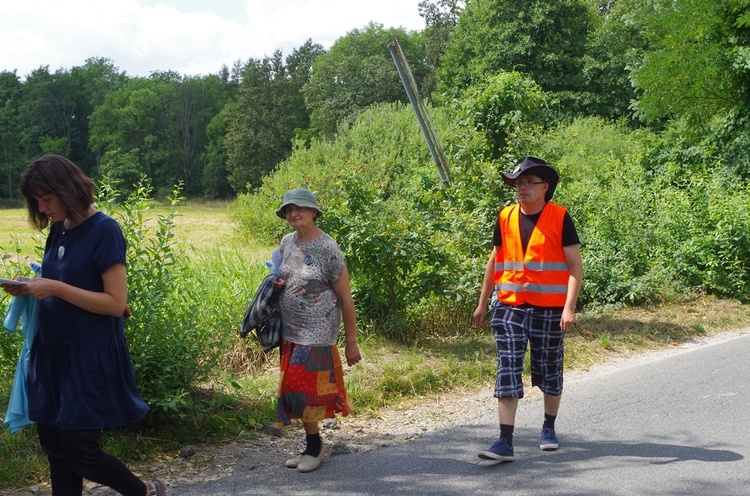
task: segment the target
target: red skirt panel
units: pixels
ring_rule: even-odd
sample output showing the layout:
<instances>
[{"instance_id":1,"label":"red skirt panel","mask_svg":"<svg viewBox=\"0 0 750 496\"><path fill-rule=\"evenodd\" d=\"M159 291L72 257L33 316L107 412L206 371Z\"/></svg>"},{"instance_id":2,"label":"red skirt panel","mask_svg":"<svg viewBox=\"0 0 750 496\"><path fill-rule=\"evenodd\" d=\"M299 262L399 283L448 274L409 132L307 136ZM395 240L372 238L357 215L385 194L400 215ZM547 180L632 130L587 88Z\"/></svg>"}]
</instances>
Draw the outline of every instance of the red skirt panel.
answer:
<instances>
[{"instance_id":1,"label":"red skirt panel","mask_svg":"<svg viewBox=\"0 0 750 496\"><path fill-rule=\"evenodd\" d=\"M283 341L281 347L281 372L278 399L276 425L290 425L290 419L298 418L307 423L318 422L326 418L334 418L337 412L346 417L352 410L345 391L342 364L337 347L311 347Z\"/></svg>"}]
</instances>

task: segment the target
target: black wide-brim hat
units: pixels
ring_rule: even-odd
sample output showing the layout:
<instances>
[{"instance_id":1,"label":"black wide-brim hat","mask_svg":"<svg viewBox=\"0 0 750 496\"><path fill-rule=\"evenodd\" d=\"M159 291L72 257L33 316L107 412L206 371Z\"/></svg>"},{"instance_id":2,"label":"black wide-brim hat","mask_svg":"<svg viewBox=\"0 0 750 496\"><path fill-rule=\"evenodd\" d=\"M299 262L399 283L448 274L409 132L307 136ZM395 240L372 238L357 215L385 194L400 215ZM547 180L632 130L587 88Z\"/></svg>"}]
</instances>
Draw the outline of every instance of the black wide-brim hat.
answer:
<instances>
[{"instance_id":1,"label":"black wide-brim hat","mask_svg":"<svg viewBox=\"0 0 750 496\"><path fill-rule=\"evenodd\" d=\"M539 177L548 184L548 188L545 194L545 201L550 201L553 195L559 180L559 175L556 170L549 165L543 160L532 156L528 156L510 173L502 173L502 177L505 183L511 186L515 187L515 180L522 175L535 175Z\"/></svg>"}]
</instances>

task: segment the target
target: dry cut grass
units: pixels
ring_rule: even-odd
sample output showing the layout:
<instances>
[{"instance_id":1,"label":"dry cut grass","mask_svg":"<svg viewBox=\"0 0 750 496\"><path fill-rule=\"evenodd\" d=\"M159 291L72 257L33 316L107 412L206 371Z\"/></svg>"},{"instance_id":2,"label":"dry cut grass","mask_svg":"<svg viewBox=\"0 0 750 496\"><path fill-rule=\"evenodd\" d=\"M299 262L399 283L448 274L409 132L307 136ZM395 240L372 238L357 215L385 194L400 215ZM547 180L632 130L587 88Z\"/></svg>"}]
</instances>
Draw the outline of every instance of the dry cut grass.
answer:
<instances>
[{"instance_id":1,"label":"dry cut grass","mask_svg":"<svg viewBox=\"0 0 750 496\"><path fill-rule=\"evenodd\" d=\"M269 248L254 241L241 238L232 225L227 210L228 202L186 202L178 206L175 221L175 235L178 242L186 248L191 247L197 255L222 250L238 251L252 259L268 258ZM26 210L22 208L0 209L0 250L3 260L40 258L34 248L43 244L45 235L36 231L28 224ZM169 214L171 207L156 204L146 213L147 225L156 226L157 217ZM0 270L0 277L6 277L7 272Z\"/></svg>"}]
</instances>

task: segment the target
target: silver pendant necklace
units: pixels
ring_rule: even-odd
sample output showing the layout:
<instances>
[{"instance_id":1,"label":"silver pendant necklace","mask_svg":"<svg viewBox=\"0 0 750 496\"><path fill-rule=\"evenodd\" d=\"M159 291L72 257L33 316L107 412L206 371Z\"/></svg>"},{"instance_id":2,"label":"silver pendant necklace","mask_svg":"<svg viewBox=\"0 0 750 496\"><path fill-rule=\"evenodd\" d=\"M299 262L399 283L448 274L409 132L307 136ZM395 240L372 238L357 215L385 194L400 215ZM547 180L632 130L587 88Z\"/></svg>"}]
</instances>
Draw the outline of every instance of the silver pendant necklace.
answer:
<instances>
[{"instance_id":1,"label":"silver pendant necklace","mask_svg":"<svg viewBox=\"0 0 750 496\"><path fill-rule=\"evenodd\" d=\"M57 254L58 259L60 260L64 257L65 253L65 247L62 243L64 243L66 238L65 237L67 229L67 219L63 221L62 232L62 236L61 244L58 249Z\"/></svg>"}]
</instances>

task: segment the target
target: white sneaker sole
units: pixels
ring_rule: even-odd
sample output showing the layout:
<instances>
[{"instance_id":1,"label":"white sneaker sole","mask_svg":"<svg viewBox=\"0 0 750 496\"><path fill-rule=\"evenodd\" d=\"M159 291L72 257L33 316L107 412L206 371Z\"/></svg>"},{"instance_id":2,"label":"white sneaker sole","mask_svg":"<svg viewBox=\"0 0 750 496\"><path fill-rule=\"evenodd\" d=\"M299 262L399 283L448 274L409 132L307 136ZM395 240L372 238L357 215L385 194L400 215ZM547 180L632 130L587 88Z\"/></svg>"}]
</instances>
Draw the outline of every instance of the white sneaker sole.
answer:
<instances>
[{"instance_id":1,"label":"white sneaker sole","mask_svg":"<svg viewBox=\"0 0 750 496\"><path fill-rule=\"evenodd\" d=\"M481 451L478 453L478 457L485 460L506 461L512 461L515 459L514 456L509 456L499 455L489 451Z\"/></svg>"}]
</instances>

